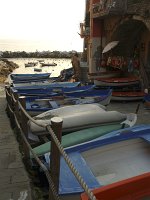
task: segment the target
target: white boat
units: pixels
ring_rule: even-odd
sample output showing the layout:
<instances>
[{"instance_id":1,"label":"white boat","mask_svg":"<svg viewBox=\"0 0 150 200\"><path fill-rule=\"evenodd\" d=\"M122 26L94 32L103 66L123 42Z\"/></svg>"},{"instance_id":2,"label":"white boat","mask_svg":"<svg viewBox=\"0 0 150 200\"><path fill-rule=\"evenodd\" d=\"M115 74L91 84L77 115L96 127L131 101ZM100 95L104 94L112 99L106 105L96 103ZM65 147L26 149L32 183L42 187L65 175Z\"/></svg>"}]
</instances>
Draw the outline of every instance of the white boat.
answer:
<instances>
[{"instance_id":1,"label":"white boat","mask_svg":"<svg viewBox=\"0 0 150 200\"><path fill-rule=\"evenodd\" d=\"M122 122L128 119L129 118L134 118L134 124L136 121L136 115L132 113L130 114L122 113L115 111L107 111L101 107L101 105L88 104L85 104L81 105L77 105L67 106L60 108L48 111L39 115L35 117L34 117L37 122L37 123L44 124L46 125L51 124L51 118L57 116L61 117L63 120L62 133L67 133L97 126L109 124L113 124L117 122ZM41 127L37 125L31 121L29 121L29 128L30 132L36 135L44 134L42 133L45 132L45 128Z\"/></svg>"}]
</instances>

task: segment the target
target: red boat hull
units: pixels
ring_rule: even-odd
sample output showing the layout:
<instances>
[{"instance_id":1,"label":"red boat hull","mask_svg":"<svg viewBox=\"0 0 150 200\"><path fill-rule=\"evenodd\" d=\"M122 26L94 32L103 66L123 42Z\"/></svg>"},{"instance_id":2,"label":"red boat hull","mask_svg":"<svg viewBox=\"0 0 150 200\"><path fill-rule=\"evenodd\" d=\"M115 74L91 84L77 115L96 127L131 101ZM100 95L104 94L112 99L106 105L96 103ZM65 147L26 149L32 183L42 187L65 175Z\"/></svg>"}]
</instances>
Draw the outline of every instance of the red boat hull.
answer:
<instances>
[{"instance_id":1,"label":"red boat hull","mask_svg":"<svg viewBox=\"0 0 150 200\"><path fill-rule=\"evenodd\" d=\"M150 173L147 173L131 178L121 181L111 184L107 186L104 186L100 188L93 190L94 195L95 195L97 200L143 200L150 199ZM82 200L87 200L89 199L87 195L84 193L80 195Z\"/></svg>"}]
</instances>

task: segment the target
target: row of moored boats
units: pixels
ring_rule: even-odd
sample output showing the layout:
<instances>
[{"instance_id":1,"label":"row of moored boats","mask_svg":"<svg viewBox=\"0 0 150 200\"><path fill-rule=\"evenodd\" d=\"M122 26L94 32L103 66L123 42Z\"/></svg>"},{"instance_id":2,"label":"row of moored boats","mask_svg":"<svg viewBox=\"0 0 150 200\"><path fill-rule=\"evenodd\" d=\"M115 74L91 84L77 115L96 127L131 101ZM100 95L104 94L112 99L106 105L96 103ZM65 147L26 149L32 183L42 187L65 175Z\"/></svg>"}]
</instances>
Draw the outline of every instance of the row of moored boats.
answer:
<instances>
[{"instance_id":1,"label":"row of moored boats","mask_svg":"<svg viewBox=\"0 0 150 200\"><path fill-rule=\"evenodd\" d=\"M142 93L140 98L131 99L130 95L128 99L123 98L121 94L121 86L128 86L129 79L123 78L119 80L119 86L116 78L102 78L98 79L104 84L99 83L81 86L81 82L61 82L55 81L50 77L51 73L42 73L40 74L10 74L11 82L9 86L8 85L10 94L17 98L24 97L26 112L32 116L37 123L49 125L53 117L59 117L63 119L62 130L62 145L65 149L73 164L81 176L98 200L103 199L103 200L136 199L142 199L150 194L149 184L150 182L150 165L149 160L150 142L150 125L136 125L137 117L136 113L122 113L115 110L108 111L107 107L112 100L143 100L147 106L148 94ZM60 167L59 188L59 195L64 200L88 200L89 198L65 162L61 157ZM29 119L27 124L28 126L28 137L34 151L41 161L49 168L50 158L50 148L51 142L50 137L48 142L41 140L42 136L47 134L44 128L39 126ZM43 173L31 154L31 158L33 167L38 173L41 185L48 189L47 182L43 182L44 173ZM138 78L130 77L130 86L138 87L139 82ZM135 97L140 96L135 93Z\"/></svg>"}]
</instances>

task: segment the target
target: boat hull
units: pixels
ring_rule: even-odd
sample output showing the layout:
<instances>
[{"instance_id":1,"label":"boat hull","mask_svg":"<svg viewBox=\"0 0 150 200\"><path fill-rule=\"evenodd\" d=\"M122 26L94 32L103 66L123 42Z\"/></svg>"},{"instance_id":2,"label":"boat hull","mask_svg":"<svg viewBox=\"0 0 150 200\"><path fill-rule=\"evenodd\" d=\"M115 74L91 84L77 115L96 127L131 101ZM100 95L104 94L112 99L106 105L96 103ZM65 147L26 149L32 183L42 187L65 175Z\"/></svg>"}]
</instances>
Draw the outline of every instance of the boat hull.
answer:
<instances>
[{"instance_id":1,"label":"boat hull","mask_svg":"<svg viewBox=\"0 0 150 200\"><path fill-rule=\"evenodd\" d=\"M88 73L88 77L91 81L92 80L99 78L107 78L118 77L119 76L121 72L119 71L105 71L107 72L102 72L92 73Z\"/></svg>"},{"instance_id":2,"label":"boat hull","mask_svg":"<svg viewBox=\"0 0 150 200\"><path fill-rule=\"evenodd\" d=\"M94 84L97 86L125 86L132 85L136 85L140 83L138 78L134 77L128 77L126 78L100 78L94 79Z\"/></svg>"},{"instance_id":3,"label":"boat hull","mask_svg":"<svg viewBox=\"0 0 150 200\"><path fill-rule=\"evenodd\" d=\"M136 101L143 100L145 95L145 93L143 92L136 92L132 91L134 92L112 92L112 96L111 100L114 101Z\"/></svg>"}]
</instances>

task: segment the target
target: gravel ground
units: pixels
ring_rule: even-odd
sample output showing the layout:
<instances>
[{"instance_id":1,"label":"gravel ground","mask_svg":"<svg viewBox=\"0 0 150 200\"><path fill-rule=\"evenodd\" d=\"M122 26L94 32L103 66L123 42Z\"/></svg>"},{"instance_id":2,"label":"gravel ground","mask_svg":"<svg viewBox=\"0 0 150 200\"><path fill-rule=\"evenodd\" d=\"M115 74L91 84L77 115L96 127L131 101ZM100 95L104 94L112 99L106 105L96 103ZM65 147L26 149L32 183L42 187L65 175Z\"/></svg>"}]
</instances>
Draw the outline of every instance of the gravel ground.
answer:
<instances>
[{"instance_id":1,"label":"gravel ground","mask_svg":"<svg viewBox=\"0 0 150 200\"><path fill-rule=\"evenodd\" d=\"M138 105L139 105L139 109L137 115L137 123L135 124L150 124L150 110L145 109L144 107L144 103L141 101L137 101L139 102L111 102L108 106L107 110L116 110L120 112L127 113L135 113Z\"/></svg>"}]
</instances>

